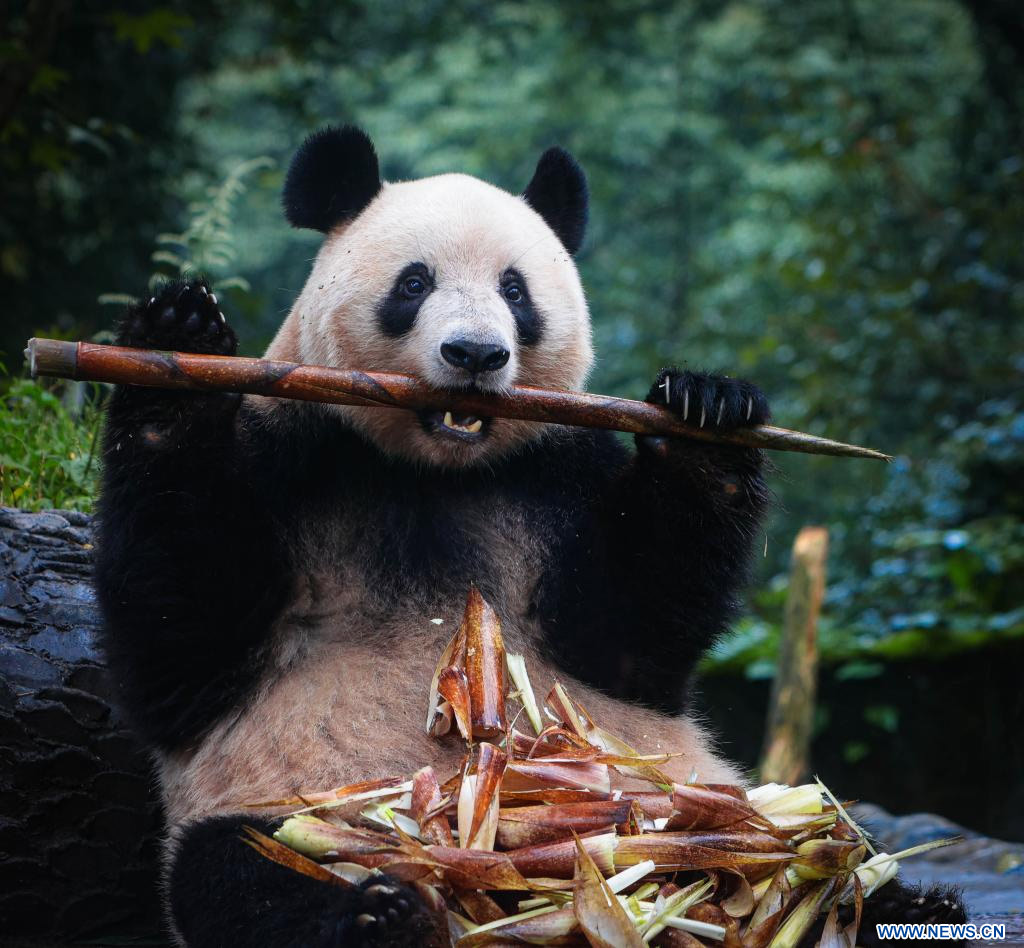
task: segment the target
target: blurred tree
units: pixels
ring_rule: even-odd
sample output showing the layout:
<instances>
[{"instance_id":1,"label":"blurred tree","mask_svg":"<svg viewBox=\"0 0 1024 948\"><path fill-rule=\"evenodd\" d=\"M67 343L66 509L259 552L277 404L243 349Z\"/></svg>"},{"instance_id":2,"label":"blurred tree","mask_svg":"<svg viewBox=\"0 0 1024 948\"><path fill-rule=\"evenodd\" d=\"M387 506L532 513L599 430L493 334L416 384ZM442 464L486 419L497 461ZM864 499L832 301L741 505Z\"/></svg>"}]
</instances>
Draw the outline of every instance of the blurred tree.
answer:
<instances>
[{"instance_id":1,"label":"blurred tree","mask_svg":"<svg viewBox=\"0 0 1024 948\"><path fill-rule=\"evenodd\" d=\"M99 292L144 287L155 233L185 228L189 205L242 161L267 154L276 164L237 205L238 263L251 288L230 297L246 353L259 353L301 287L319 236L287 230L277 205L281 171L300 138L325 121L352 121L368 127L392 179L460 169L520 190L542 148L557 142L573 150L587 168L592 188L592 228L580 260L594 315L599 357L593 387L634 395L644 392L656 367L670 361L710 366L754 378L768 391L779 422L884 448L901 456L891 468L825 459L778 458L780 507L770 527L762 580L781 572L792 536L802 522L828 523L834 540L823 646L840 657L912 640L920 651L1024 632L1012 591L1019 578L1024 457L1020 423L1024 338L1022 43L1016 5L1006 0L832 0L669 3L647 0L540 2L255 0L250 3L60 3L21 4L10 21L0 103L15 103L4 134L0 260L12 320L2 343L12 351L32 328L58 320L86 332L111 319L94 304ZM751 667L771 649L778 610L777 583L761 583L754 620L728 648Z\"/></svg>"},{"instance_id":2,"label":"blurred tree","mask_svg":"<svg viewBox=\"0 0 1024 948\"><path fill-rule=\"evenodd\" d=\"M0 266L5 315L0 332L0 358L13 363L28 333L41 326L83 334L97 329L101 315L95 302L99 290L145 280L152 237L176 215L177 199L168 184L190 164L190 148L176 127L175 87L187 68L202 68L209 61L202 47L192 43L187 57L184 50L199 3L154 4L143 0L124 0L113 5L95 0L35 0L2 4L0 20Z\"/></svg>"}]
</instances>

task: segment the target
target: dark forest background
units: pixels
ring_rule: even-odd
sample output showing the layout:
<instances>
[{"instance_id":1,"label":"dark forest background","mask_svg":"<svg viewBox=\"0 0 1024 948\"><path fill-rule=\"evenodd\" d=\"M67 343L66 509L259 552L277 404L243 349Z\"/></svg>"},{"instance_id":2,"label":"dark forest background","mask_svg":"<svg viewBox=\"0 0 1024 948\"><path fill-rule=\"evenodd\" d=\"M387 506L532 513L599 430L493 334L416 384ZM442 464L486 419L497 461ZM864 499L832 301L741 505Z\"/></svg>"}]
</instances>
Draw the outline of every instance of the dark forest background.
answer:
<instances>
[{"instance_id":1,"label":"dark forest background","mask_svg":"<svg viewBox=\"0 0 1024 948\"><path fill-rule=\"evenodd\" d=\"M593 222L579 261L595 320L599 361L590 389L640 397L666 361L717 368L755 380L769 393L778 423L890 451L894 464L777 456L777 503L744 620L707 663L706 694L718 697L716 720L742 755L756 755L765 680L771 676L791 539L804 523L826 523L832 540L822 645L826 665L816 754L855 792L856 773L881 773L905 808L920 806L927 782L959 782L958 791L923 800L973 825L1024 835L1019 725L1024 717L1019 689L994 690L994 670L1019 669L1024 651L1024 24L1015 0L751 0L747 2L534 2L273 0L184 2L39 0L0 4L0 357L7 370L0 412L0 503L25 507L89 507L95 480L96 389L34 384L24 378L20 351L29 334L106 338L127 296L142 294L157 275L198 268L217 280L246 354L260 354L304 281L317 236L288 230L279 209L279 190L290 153L308 132L328 121L356 122L370 131L392 180L460 169L519 191L543 148L558 142L573 151L589 173ZM987 795L978 813L969 795L983 784Z\"/></svg>"}]
</instances>

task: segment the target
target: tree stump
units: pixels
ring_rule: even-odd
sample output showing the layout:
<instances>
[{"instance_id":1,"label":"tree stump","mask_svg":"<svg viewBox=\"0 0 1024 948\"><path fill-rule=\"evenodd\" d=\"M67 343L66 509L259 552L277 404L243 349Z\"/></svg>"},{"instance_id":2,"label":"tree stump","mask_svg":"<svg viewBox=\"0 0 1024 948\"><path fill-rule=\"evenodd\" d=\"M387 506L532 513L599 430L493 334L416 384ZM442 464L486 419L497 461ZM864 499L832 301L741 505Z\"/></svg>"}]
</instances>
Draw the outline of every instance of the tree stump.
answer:
<instances>
[{"instance_id":1,"label":"tree stump","mask_svg":"<svg viewBox=\"0 0 1024 948\"><path fill-rule=\"evenodd\" d=\"M96 647L99 616L91 583L91 539L87 515L55 511L33 514L0 507L0 854L0 933L48 939L160 931L157 875L160 811L149 761L116 709L113 687Z\"/></svg>"},{"instance_id":2,"label":"tree stump","mask_svg":"<svg viewBox=\"0 0 1024 948\"><path fill-rule=\"evenodd\" d=\"M780 641L776 675L772 689L760 773L762 781L795 784L807 775L814 714L817 671L817 623L824 594L828 531L822 527L803 527L794 542L790 580Z\"/></svg>"}]
</instances>

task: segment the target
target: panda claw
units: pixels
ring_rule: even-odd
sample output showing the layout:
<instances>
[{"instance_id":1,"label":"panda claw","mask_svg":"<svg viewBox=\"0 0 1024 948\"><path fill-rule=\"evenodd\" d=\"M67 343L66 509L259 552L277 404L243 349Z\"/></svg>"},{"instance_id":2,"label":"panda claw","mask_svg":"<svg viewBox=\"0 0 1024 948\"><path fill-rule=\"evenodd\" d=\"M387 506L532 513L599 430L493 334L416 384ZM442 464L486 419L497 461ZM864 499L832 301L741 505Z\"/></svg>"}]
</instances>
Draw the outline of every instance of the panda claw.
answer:
<instances>
[{"instance_id":1,"label":"panda claw","mask_svg":"<svg viewBox=\"0 0 1024 948\"><path fill-rule=\"evenodd\" d=\"M427 905L421 902L416 893L405 885L388 877L380 877L363 883L358 893L353 893L362 900L351 908L347 924L361 932L354 943L370 945L396 945L406 946L436 944L431 935L434 923Z\"/></svg>"},{"instance_id":2,"label":"panda claw","mask_svg":"<svg viewBox=\"0 0 1024 948\"><path fill-rule=\"evenodd\" d=\"M219 304L218 303L218 299L217 297L214 293L210 292L209 295L210 301L215 305Z\"/></svg>"},{"instance_id":3,"label":"panda claw","mask_svg":"<svg viewBox=\"0 0 1024 948\"><path fill-rule=\"evenodd\" d=\"M648 402L671 408L679 419L697 428L715 431L730 431L739 427L766 422L769 415L762 395L752 383L727 376L670 368L662 370L647 397ZM671 404L668 385L671 379Z\"/></svg>"},{"instance_id":4,"label":"panda claw","mask_svg":"<svg viewBox=\"0 0 1024 948\"><path fill-rule=\"evenodd\" d=\"M140 303L129 312L117 335L117 344L137 347L228 355L236 351L237 341L223 313L213 303L214 296L202 282L194 281L190 283L172 283L162 288L145 303Z\"/></svg>"}]
</instances>

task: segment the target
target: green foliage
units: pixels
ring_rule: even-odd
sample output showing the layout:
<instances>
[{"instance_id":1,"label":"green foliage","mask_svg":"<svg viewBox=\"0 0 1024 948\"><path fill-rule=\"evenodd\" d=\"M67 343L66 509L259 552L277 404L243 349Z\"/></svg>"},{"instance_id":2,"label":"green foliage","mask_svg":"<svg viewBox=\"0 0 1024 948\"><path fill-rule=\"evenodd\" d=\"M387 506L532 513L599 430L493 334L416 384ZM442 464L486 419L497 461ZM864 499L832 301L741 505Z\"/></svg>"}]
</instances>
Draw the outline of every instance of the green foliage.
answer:
<instances>
[{"instance_id":1,"label":"green foliage","mask_svg":"<svg viewBox=\"0 0 1024 948\"><path fill-rule=\"evenodd\" d=\"M169 278L201 274L216 283L218 291L235 290L250 292L251 286L244 277L226 273L235 260L237 238L232 219L236 203L246 191L245 179L256 172L274 168L274 161L267 157L259 157L236 163L219 184L205 186L203 199L191 202L188 207L189 218L185 227L180 233L157 233L155 240L157 247L149 259L158 266L147 283L150 289ZM135 303L137 298L125 293L104 293L98 298L101 303L123 306Z\"/></svg>"},{"instance_id":2,"label":"green foliage","mask_svg":"<svg viewBox=\"0 0 1024 948\"><path fill-rule=\"evenodd\" d=\"M4 317L0 322L0 355L12 368L28 334L41 325L56 325L73 337L86 338L104 326L104 312L94 303L99 292L110 286L142 287L148 272L147 250L159 226L177 219L176 199L165 186L194 164L191 145L177 131L173 96L178 76L204 60L203 50L184 51L195 34L182 19L201 11L210 23L210 4L181 0L161 5L147 0L119 0L114 14L106 0L42 1L5 4L0 42L0 285L3 291Z\"/></svg>"},{"instance_id":3,"label":"green foliage","mask_svg":"<svg viewBox=\"0 0 1024 948\"><path fill-rule=\"evenodd\" d=\"M941 447L918 469L904 458L895 463L885 489L867 505L866 521L873 526L870 566L863 573L833 559L833 573L838 574L829 587L819 636L823 661L839 664L838 678L866 678L881 673L881 661L919 657L945 657L966 649L1024 636L1024 609L1019 591L1024 587L1024 521L1021 516L1021 486L1024 481L1024 414L1019 400L1011 397L981 404L975 421L954 428L948 418ZM770 587L754 596L758 618L749 618L705 660L706 671L743 669L752 678L771 674L786 585L782 575Z\"/></svg>"},{"instance_id":4,"label":"green foliage","mask_svg":"<svg viewBox=\"0 0 1024 948\"><path fill-rule=\"evenodd\" d=\"M171 48L180 48L184 41L183 32L194 25L192 18L165 7L159 7L142 14L132 14L122 11L110 12L108 19L114 28L116 40L130 42L138 53L146 54L154 44L161 43Z\"/></svg>"},{"instance_id":5,"label":"green foliage","mask_svg":"<svg viewBox=\"0 0 1024 948\"><path fill-rule=\"evenodd\" d=\"M126 2L113 19L97 0L82 0L62 27L77 39L40 55L28 18L17 18L0 58L26 90L11 121L0 120L0 274L10 285L3 345L11 352L41 322L83 337L112 322L111 310L92 305L103 287L141 292L155 261L162 273L240 269L251 291L234 295L232 316L247 354L261 351L302 285L320 236L287 229L279 209L280 174L258 159L256 185L240 201L231 187L189 207L211 181L229 181L247 156L268 155L280 170L303 135L325 122L356 122L371 131L390 180L461 169L521 191L542 148L557 142L573 150L588 171L593 223L579 262L591 302L599 360L591 389L637 396L666 362L713 367L754 379L767 391L779 423L877 447L899 456L893 465L780 455L778 499L747 616L707 664L764 678L772 673L791 539L803 523L830 527L829 587L821 633L823 654L845 678L870 677L894 657L942 655L1023 633L1018 592L1024 576L1024 443L1020 379L1024 366L1024 123L1021 66L997 28L995 6L949 0L690 3L413 0L388 6L366 0L254 0L250 4Z\"/></svg>"},{"instance_id":6,"label":"green foliage","mask_svg":"<svg viewBox=\"0 0 1024 948\"><path fill-rule=\"evenodd\" d=\"M65 386L50 387L39 380L15 379L0 397L0 505L34 510L55 509L90 510L98 483L99 465L97 454L102 416L101 398L98 392L91 393L92 397L84 397L84 383L69 383ZM76 404L72 410L66 403Z\"/></svg>"}]
</instances>

